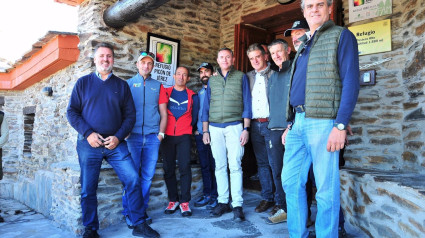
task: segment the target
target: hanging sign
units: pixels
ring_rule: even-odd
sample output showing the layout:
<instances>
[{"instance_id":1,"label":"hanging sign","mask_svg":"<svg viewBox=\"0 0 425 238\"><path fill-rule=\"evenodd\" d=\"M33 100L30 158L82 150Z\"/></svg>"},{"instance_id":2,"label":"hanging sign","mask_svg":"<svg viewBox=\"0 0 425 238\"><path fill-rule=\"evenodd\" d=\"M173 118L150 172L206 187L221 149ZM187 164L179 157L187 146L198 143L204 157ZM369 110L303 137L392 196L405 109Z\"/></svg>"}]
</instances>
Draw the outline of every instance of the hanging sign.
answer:
<instances>
[{"instance_id":1,"label":"hanging sign","mask_svg":"<svg viewBox=\"0 0 425 238\"><path fill-rule=\"evenodd\" d=\"M390 14L392 13L392 0L349 0L349 21L350 23L367 19Z\"/></svg>"},{"instance_id":2,"label":"hanging sign","mask_svg":"<svg viewBox=\"0 0 425 238\"><path fill-rule=\"evenodd\" d=\"M348 28L355 36L358 43L359 55L363 55L377 53L382 52L391 51L391 23L389 19L380 21L354 26Z\"/></svg>"},{"instance_id":3,"label":"hanging sign","mask_svg":"<svg viewBox=\"0 0 425 238\"><path fill-rule=\"evenodd\" d=\"M154 34L149 32L148 35L148 47L149 51L154 53L156 56L154 67L151 73L151 77L162 83L165 88L170 87L174 85L174 80L173 76L175 72L179 62L179 53L180 41L178 40L167 37Z\"/></svg>"}]
</instances>

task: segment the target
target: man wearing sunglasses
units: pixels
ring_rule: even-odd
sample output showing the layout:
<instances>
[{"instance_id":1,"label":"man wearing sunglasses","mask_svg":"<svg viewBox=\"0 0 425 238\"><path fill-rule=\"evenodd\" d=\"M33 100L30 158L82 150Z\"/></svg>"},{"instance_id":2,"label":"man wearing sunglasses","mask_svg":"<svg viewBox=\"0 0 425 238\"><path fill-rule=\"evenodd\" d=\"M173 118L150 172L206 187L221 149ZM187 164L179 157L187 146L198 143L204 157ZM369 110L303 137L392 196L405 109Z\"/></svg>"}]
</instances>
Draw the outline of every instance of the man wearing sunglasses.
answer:
<instances>
[{"instance_id":1,"label":"man wearing sunglasses","mask_svg":"<svg viewBox=\"0 0 425 238\"><path fill-rule=\"evenodd\" d=\"M167 122L167 103L159 101L160 95L165 93L164 89L161 83L151 78L151 73L153 69L155 61L155 56L152 52L143 51L139 56L136 63L138 73L127 81L130 87L131 93L136 109L136 122L130 134L127 139L127 144L136 169L139 173L141 180L141 187L144 200L144 205L147 210L149 199L150 189L155 171L160 145L165 136L164 134ZM123 202L124 206L123 213L130 228L134 225L128 220L128 210L126 206L126 202ZM148 223L152 223L152 219L145 213L145 217ZM126 201L125 196L123 196L123 201Z\"/></svg>"}]
</instances>

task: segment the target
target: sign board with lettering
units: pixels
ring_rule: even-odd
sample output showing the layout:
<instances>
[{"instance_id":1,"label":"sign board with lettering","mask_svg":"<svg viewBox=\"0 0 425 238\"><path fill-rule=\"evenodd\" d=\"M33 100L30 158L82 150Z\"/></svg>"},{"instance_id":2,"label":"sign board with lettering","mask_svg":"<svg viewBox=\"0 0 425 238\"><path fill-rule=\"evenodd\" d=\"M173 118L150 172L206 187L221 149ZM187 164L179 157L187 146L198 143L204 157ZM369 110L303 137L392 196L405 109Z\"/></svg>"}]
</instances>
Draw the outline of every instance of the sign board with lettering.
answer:
<instances>
[{"instance_id":1,"label":"sign board with lettering","mask_svg":"<svg viewBox=\"0 0 425 238\"><path fill-rule=\"evenodd\" d=\"M154 67L151 73L151 77L162 83L165 88L169 87L174 86L174 80L173 75L177 67L179 58L179 47L180 41L166 37L150 33L148 33L148 47L149 51L155 54L156 58L155 62Z\"/></svg>"},{"instance_id":2,"label":"sign board with lettering","mask_svg":"<svg viewBox=\"0 0 425 238\"><path fill-rule=\"evenodd\" d=\"M384 52L391 51L391 23L390 18L386 20L380 21L354 26L348 28L355 36L357 40L358 44L359 51L359 55L363 55Z\"/></svg>"},{"instance_id":3,"label":"sign board with lettering","mask_svg":"<svg viewBox=\"0 0 425 238\"><path fill-rule=\"evenodd\" d=\"M349 21L350 23L376 17L391 14L392 12L392 0L348 0L349 4Z\"/></svg>"}]
</instances>

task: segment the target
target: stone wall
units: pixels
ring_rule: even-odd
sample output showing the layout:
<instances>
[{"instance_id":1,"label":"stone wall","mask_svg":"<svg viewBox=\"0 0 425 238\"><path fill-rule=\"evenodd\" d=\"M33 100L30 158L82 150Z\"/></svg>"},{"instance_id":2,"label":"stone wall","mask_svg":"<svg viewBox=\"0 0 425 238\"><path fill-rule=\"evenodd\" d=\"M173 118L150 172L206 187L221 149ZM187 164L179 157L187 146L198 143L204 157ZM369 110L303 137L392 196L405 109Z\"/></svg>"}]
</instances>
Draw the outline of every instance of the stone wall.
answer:
<instances>
[{"instance_id":1,"label":"stone wall","mask_svg":"<svg viewBox=\"0 0 425 238\"><path fill-rule=\"evenodd\" d=\"M425 189L423 186L425 183L425 177L419 177L415 174L403 174L386 172L382 173L374 171L362 170L357 169L355 170L345 170L341 172L341 192L347 196L341 196L341 203L344 213L346 221L358 227L370 237L383 237L393 238L416 237L424 237L425 233Z\"/></svg>"},{"instance_id":2,"label":"stone wall","mask_svg":"<svg viewBox=\"0 0 425 238\"><path fill-rule=\"evenodd\" d=\"M425 173L425 149L424 145L425 137L424 131L425 121L425 113L423 109L425 101L424 91L425 79L424 59L425 47L425 2L416 0L405 0L401 1L393 1L393 14L349 24L349 26L362 24L391 18L392 51L382 53L360 56L360 65L370 64L391 57L390 61L368 68L376 70L376 85L370 86L361 86L359 97L351 122L355 136L350 138L350 145L347 149L346 158L348 167L368 168L391 171ZM344 1L345 15L345 22L348 23L348 1Z\"/></svg>"},{"instance_id":3,"label":"stone wall","mask_svg":"<svg viewBox=\"0 0 425 238\"><path fill-rule=\"evenodd\" d=\"M360 228L371 237L423 237L425 233L425 192L425 183L424 179L425 171L425 152L424 148L425 135L423 129L425 125L424 100L425 71L424 67L425 35L425 1L412 0L393 1L393 14L348 24L348 1L344 0L345 23L349 26L358 25L391 18L392 51L368 55L360 56L360 66L377 62L390 57L390 61L367 68L376 70L376 85L370 86L361 86L359 97L351 122L354 134L349 140L350 144L347 148L345 156L348 169L341 171L341 204L347 221Z\"/></svg>"},{"instance_id":4,"label":"stone wall","mask_svg":"<svg viewBox=\"0 0 425 238\"><path fill-rule=\"evenodd\" d=\"M135 62L141 50L146 50L147 46L147 33L149 32L180 40L180 58L179 65L189 67L191 79L188 84L189 88L194 89L196 92L200 86L198 73L196 71L201 62L206 61L215 64L216 60L215 56L220 44L220 25L219 4L219 0L209 0L205 1L197 0L172 0L158 8L150 12L144 13L136 23L128 24L121 29L114 29L105 25L102 18L104 10L116 2L113 0L102 1L93 0L83 2L80 8L80 24L79 29L80 33L81 47L85 56L90 56L93 43L102 40L111 42L117 47L116 52L116 58L114 72L125 79L129 78L135 74L136 70Z\"/></svg>"}]
</instances>

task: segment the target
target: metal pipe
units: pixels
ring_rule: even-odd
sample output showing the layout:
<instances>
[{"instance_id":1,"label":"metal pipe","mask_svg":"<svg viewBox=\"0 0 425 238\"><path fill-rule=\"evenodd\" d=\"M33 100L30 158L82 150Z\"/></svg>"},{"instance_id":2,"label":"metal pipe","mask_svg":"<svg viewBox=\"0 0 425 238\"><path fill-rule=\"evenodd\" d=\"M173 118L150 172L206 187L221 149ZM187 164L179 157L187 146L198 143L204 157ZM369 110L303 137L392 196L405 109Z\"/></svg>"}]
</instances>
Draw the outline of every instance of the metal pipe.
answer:
<instances>
[{"instance_id":1,"label":"metal pipe","mask_svg":"<svg viewBox=\"0 0 425 238\"><path fill-rule=\"evenodd\" d=\"M141 15L145 12L147 12L157 8L169 1L170 0L118 0L115 4L111 6L106 9L103 15L104 22L109 26L115 28L120 28L124 26L128 23L137 21Z\"/></svg>"}]
</instances>

